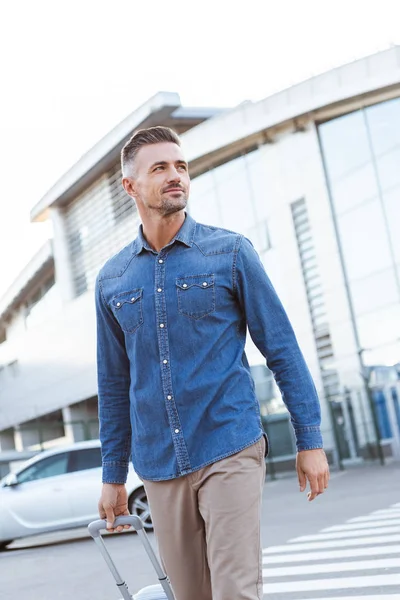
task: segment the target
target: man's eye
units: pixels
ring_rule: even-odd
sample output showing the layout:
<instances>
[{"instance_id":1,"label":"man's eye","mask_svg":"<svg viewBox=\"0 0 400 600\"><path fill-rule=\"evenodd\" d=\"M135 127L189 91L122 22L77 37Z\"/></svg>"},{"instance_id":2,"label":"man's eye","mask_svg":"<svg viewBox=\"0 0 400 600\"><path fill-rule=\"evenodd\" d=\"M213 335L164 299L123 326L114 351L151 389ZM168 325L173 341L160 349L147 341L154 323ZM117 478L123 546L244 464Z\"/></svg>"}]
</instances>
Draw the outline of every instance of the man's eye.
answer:
<instances>
[{"instance_id":1,"label":"man's eye","mask_svg":"<svg viewBox=\"0 0 400 600\"><path fill-rule=\"evenodd\" d=\"M163 166L159 165L161 166L157 166L154 170L155 171L164 169L163 168Z\"/></svg>"},{"instance_id":2,"label":"man's eye","mask_svg":"<svg viewBox=\"0 0 400 600\"><path fill-rule=\"evenodd\" d=\"M187 169L186 165L181 165L177 168L183 169L182 170L186 171Z\"/></svg>"}]
</instances>

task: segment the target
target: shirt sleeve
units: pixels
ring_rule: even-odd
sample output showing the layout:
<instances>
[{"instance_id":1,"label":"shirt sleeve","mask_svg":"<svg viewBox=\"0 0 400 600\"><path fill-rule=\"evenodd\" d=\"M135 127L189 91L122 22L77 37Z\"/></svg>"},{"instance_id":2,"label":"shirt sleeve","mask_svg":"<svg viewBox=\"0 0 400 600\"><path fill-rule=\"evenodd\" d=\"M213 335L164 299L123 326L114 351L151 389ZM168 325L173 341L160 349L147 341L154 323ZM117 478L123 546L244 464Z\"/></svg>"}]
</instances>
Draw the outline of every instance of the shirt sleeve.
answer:
<instances>
[{"instance_id":1,"label":"shirt sleeve","mask_svg":"<svg viewBox=\"0 0 400 600\"><path fill-rule=\"evenodd\" d=\"M101 288L101 283L97 278L95 290L95 298L97 329L97 369L100 437L102 452L102 483L117 483L122 484L126 482L129 466L131 450L130 400L129 396L130 380L129 360L125 348L124 335L104 299Z\"/></svg>"},{"instance_id":2,"label":"shirt sleeve","mask_svg":"<svg viewBox=\"0 0 400 600\"><path fill-rule=\"evenodd\" d=\"M233 267L233 283L235 292L245 317L251 338L266 360L267 366L272 372L282 395L283 400L289 412L295 433L298 451L321 448L323 444L320 428L321 418L320 404L314 383L299 346L291 324L284 309L257 253L249 240L241 236Z\"/></svg>"}]
</instances>

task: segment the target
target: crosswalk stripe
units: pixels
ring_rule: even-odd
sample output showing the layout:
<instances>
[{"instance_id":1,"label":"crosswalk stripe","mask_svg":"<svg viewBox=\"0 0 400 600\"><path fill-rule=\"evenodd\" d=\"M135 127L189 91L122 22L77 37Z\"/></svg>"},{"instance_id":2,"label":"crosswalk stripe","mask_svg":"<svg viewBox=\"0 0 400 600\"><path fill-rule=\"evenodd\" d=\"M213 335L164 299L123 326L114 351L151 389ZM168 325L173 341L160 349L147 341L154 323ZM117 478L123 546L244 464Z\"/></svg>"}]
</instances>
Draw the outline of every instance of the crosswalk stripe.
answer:
<instances>
[{"instance_id":1,"label":"crosswalk stripe","mask_svg":"<svg viewBox=\"0 0 400 600\"><path fill-rule=\"evenodd\" d=\"M366 522L371 521L384 520L391 521L397 518L398 520L400 517L400 511L396 511L395 513L372 513L371 515L349 519L347 522L350 523Z\"/></svg>"},{"instance_id":2,"label":"crosswalk stripe","mask_svg":"<svg viewBox=\"0 0 400 600\"><path fill-rule=\"evenodd\" d=\"M292 543L284 545L268 547L263 550L263 554L278 553L278 552L285 553L301 552L309 550L314 550L332 548L337 548L371 545L384 544L400 542L400 535L384 535L386 536L366 537L361 536L355 539L344 539L328 541L323 541L303 543Z\"/></svg>"},{"instance_id":3,"label":"crosswalk stripe","mask_svg":"<svg viewBox=\"0 0 400 600\"><path fill-rule=\"evenodd\" d=\"M400 508L400 503L396 503L392 505L391 504L391 508Z\"/></svg>"},{"instance_id":4,"label":"crosswalk stripe","mask_svg":"<svg viewBox=\"0 0 400 600\"><path fill-rule=\"evenodd\" d=\"M263 590L264 594L276 594L289 592L316 591L322 590L326 591L336 589L361 588L391 586L400 586L400 574L383 574L379 575L354 577L323 579L311 579L306 581L302 580L293 581L289 582L283 581L276 583L263 583Z\"/></svg>"},{"instance_id":5,"label":"crosswalk stripe","mask_svg":"<svg viewBox=\"0 0 400 600\"><path fill-rule=\"evenodd\" d=\"M344 596L337 597L321 598L313 598L313 600L368 600L368 598L371 600L400 600L400 594L396 593L394 594L377 595L371 596Z\"/></svg>"},{"instance_id":6,"label":"crosswalk stripe","mask_svg":"<svg viewBox=\"0 0 400 600\"><path fill-rule=\"evenodd\" d=\"M288 566L263 569L263 577L281 577L294 576L311 575L325 573L342 573L350 571L364 571L376 569L400 568L400 558L390 558L388 559L368 560L320 564L310 564L298 566Z\"/></svg>"},{"instance_id":7,"label":"crosswalk stripe","mask_svg":"<svg viewBox=\"0 0 400 600\"><path fill-rule=\"evenodd\" d=\"M366 527L376 528L377 527L393 526L400 525L400 519L394 519L391 521L384 520L368 521L367 523L363 522L355 523L349 523L341 525L337 525L328 527L321 530L321 532L327 532L351 530L362 529Z\"/></svg>"},{"instance_id":8,"label":"crosswalk stripe","mask_svg":"<svg viewBox=\"0 0 400 600\"><path fill-rule=\"evenodd\" d=\"M324 560L330 560L348 558L355 558L365 556L374 556L394 554L400 554L400 545L386 546L379 547L355 548L350 549L330 550L323 552L304 552L296 554L263 555L263 564L276 564Z\"/></svg>"},{"instance_id":9,"label":"crosswalk stripe","mask_svg":"<svg viewBox=\"0 0 400 600\"><path fill-rule=\"evenodd\" d=\"M323 533L312 535L301 536L289 541L289 543L308 541L314 541L334 539L350 537L364 536L369 535L378 535L388 533L396 533L400 532L400 526L395 526L391 527L383 527L375 529L371 528L354 531L348 530L344 531L327 533Z\"/></svg>"}]
</instances>

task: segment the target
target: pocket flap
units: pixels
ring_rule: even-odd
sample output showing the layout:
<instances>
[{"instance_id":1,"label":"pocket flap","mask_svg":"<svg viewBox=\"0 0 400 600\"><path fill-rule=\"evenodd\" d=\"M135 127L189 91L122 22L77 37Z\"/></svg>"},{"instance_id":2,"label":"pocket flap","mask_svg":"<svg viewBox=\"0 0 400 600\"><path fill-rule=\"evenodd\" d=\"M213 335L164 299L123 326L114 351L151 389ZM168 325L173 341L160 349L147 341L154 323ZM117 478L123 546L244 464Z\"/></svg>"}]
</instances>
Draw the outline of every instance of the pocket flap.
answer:
<instances>
[{"instance_id":1,"label":"pocket flap","mask_svg":"<svg viewBox=\"0 0 400 600\"><path fill-rule=\"evenodd\" d=\"M209 274L207 275L193 275L185 277L177 278L176 283L177 287L183 290L187 290L194 287L194 286L206 289L214 285L214 276Z\"/></svg>"},{"instance_id":2,"label":"pocket flap","mask_svg":"<svg viewBox=\"0 0 400 600\"><path fill-rule=\"evenodd\" d=\"M111 306L116 310L120 309L123 305L128 303L133 304L137 302L137 301L141 299L143 290L141 289L136 289L130 291L119 294L112 298L111 302Z\"/></svg>"}]
</instances>

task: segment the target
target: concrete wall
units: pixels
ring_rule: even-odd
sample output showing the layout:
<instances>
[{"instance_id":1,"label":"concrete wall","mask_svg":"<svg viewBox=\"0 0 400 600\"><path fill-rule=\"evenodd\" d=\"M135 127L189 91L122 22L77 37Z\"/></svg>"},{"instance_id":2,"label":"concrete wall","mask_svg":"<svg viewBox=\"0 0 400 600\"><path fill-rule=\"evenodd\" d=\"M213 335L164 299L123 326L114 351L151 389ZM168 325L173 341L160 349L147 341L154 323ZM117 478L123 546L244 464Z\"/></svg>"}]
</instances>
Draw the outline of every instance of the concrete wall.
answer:
<instances>
[{"instance_id":1,"label":"concrete wall","mask_svg":"<svg viewBox=\"0 0 400 600\"><path fill-rule=\"evenodd\" d=\"M5 356L17 358L17 367L15 375L11 375L4 380L0 388L0 430L16 425L96 395L97 391L95 363L95 317L93 293L88 293L65 305L47 321L32 327L19 336L15 336L0 346L0 363Z\"/></svg>"}]
</instances>

